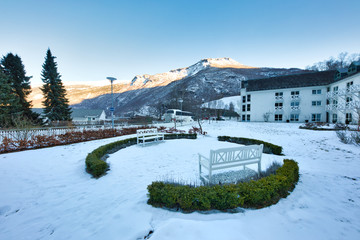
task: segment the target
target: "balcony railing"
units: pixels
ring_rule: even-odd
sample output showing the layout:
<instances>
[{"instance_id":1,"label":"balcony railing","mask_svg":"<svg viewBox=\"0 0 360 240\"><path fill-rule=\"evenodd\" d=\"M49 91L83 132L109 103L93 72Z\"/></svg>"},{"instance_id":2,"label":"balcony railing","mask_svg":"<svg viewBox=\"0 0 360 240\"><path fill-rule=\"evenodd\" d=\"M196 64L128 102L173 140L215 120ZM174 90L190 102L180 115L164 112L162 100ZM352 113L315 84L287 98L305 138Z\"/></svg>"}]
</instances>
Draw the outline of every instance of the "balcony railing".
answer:
<instances>
[{"instance_id":1,"label":"balcony railing","mask_svg":"<svg viewBox=\"0 0 360 240\"><path fill-rule=\"evenodd\" d=\"M300 106L292 106L290 107L291 111L300 111Z\"/></svg>"},{"instance_id":2,"label":"balcony railing","mask_svg":"<svg viewBox=\"0 0 360 240\"><path fill-rule=\"evenodd\" d=\"M284 101L284 97L282 96L275 96L275 100L278 101Z\"/></svg>"},{"instance_id":3,"label":"balcony railing","mask_svg":"<svg viewBox=\"0 0 360 240\"><path fill-rule=\"evenodd\" d=\"M346 93L351 93L349 94L354 93L359 93L360 91L360 85L352 85L346 88Z\"/></svg>"},{"instance_id":4,"label":"balcony railing","mask_svg":"<svg viewBox=\"0 0 360 240\"><path fill-rule=\"evenodd\" d=\"M300 100L300 96L298 95L291 95L291 100L294 101L299 101Z\"/></svg>"},{"instance_id":5,"label":"balcony railing","mask_svg":"<svg viewBox=\"0 0 360 240\"><path fill-rule=\"evenodd\" d=\"M353 110L357 111L357 109L360 109L360 101L352 101L350 102L341 103L335 104L331 104L326 106L326 110L334 111L338 110L342 111L343 110Z\"/></svg>"},{"instance_id":6,"label":"balcony railing","mask_svg":"<svg viewBox=\"0 0 360 240\"><path fill-rule=\"evenodd\" d=\"M279 112L283 111L283 107L281 106L277 107L275 107L275 112Z\"/></svg>"},{"instance_id":7,"label":"balcony railing","mask_svg":"<svg viewBox=\"0 0 360 240\"><path fill-rule=\"evenodd\" d=\"M341 96L353 94L360 93L360 85L352 85L346 88L340 89L336 91L332 91L327 93L327 98L336 98L337 96Z\"/></svg>"}]
</instances>

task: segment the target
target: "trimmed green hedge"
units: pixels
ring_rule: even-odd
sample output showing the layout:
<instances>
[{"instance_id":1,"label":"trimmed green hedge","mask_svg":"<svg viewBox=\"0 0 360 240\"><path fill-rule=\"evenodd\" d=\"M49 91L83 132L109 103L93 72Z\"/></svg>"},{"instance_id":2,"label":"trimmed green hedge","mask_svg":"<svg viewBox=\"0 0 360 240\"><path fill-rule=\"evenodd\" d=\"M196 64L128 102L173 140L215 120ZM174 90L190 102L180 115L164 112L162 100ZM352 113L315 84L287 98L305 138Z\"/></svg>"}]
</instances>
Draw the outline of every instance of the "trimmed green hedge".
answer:
<instances>
[{"instance_id":1,"label":"trimmed green hedge","mask_svg":"<svg viewBox=\"0 0 360 240\"><path fill-rule=\"evenodd\" d=\"M190 212L200 210L226 210L239 207L250 208L263 208L275 204L282 198L286 197L294 188L299 178L299 170L297 162L285 159L282 167L277 170L275 175L271 175L256 181L234 184L206 186L193 187L191 186L160 182L154 182L148 186L149 197L148 204L157 207L164 207L181 210L185 212Z\"/></svg>"},{"instance_id":2,"label":"trimmed green hedge","mask_svg":"<svg viewBox=\"0 0 360 240\"><path fill-rule=\"evenodd\" d=\"M87 155L86 160L86 171L92 175L96 178L103 176L109 168L108 162L107 164L104 159L107 154L110 154L127 147L133 145L137 144L137 138L130 138L123 140L118 141L108 144L104 145L96 149ZM164 136L165 140L178 139L196 139L198 135L194 134L166 134Z\"/></svg>"},{"instance_id":3,"label":"trimmed green hedge","mask_svg":"<svg viewBox=\"0 0 360 240\"><path fill-rule=\"evenodd\" d=\"M220 141L224 141L234 143L246 145L259 144L264 144L263 153L279 155L283 155L282 152L282 147L277 145L259 140L246 138L233 137L225 136L218 136L218 140Z\"/></svg>"}]
</instances>

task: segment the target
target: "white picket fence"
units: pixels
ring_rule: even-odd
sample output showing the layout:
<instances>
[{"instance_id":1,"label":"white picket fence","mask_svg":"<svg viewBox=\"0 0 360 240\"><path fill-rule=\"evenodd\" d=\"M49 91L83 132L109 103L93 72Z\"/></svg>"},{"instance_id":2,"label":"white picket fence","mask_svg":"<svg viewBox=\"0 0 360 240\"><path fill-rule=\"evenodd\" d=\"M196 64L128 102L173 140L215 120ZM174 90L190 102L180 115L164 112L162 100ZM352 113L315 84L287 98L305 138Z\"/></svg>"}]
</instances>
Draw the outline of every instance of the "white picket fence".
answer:
<instances>
[{"instance_id":1,"label":"white picket fence","mask_svg":"<svg viewBox=\"0 0 360 240\"><path fill-rule=\"evenodd\" d=\"M88 126L79 126L70 128L68 127L40 128L24 129L20 130L14 129L4 130L0 130L0 143L2 143L4 138L7 138L13 140L26 140L24 139L30 140L32 136L33 137L42 135L43 136L54 136L63 134L74 131L81 132L85 130L95 130L100 129L111 128L111 126L97 125L92 125ZM116 129L120 129L123 127L121 126L115 126Z\"/></svg>"}]
</instances>

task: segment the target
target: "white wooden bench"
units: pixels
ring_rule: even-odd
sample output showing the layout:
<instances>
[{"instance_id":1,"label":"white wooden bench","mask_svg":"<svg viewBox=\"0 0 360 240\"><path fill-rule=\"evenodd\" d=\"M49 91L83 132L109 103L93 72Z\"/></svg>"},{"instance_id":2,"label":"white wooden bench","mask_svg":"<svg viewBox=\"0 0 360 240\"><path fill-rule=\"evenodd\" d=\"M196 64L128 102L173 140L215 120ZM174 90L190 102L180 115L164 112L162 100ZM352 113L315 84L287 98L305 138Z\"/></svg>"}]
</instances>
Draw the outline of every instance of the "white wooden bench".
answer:
<instances>
[{"instance_id":1,"label":"white wooden bench","mask_svg":"<svg viewBox=\"0 0 360 240\"><path fill-rule=\"evenodd\" d=\"M159 140L164 140L164 135L163 133L159 133L156 128L152 128L154 129L143 129L137 130L137 145L142 144L143 147L146 143L161 141ZM148 140L153 140L151 141L146 141Z\"/></svg>"},{"instance_id":2,"label":"white wooden bench","mask_svg":"<svg viewBox=\"0 0 360 240\"><path fill-rule=\"evenodd\" d=\"M200 178L202 178L206 181L210 183L212 179L213 171L227 168L231 168L241 166L245 167L246 165L253 164L258 164L258 175L261 171L261 158L263 150L263 144L259 145L252 145L239 147L219 149L217 150L210 150L210 157L208 158L200 154L199 154L199 170ZM208 176L202 174L202 166L208 170Z\"/></svg>"}]
</instances>

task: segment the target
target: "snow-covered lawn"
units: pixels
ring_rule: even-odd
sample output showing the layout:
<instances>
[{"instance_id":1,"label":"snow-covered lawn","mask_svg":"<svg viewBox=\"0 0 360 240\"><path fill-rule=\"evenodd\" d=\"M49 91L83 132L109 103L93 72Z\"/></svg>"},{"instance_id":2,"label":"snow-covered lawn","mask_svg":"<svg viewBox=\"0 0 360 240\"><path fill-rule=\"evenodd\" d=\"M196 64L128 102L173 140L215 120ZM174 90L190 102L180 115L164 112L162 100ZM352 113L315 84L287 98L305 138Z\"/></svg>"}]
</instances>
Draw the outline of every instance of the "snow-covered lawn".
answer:
<instances>
[{"instance_id":1,"label":"snow-covered lawn","mask_svg":"<svg viewBox=\"0 0 360 240\"><path fill-rule=\"evenodd\" d=\"M145 147L132 146L112 154L108 159L111 169L106 176L96 180L85 172L85 156L97 147L116 140L130 138L128 136L55 147L0 155L0 240L32 239L142 239L152 230L154 232L149 239L324 239L360 239L360 147L340 143L336 136L335 132L300 130L298 124L253 123L220 122L203 125L209 136L199 136L197 140L170 140L163 143L149 145ZM147 185L156 180L171 179L187 182L198 182L198 152L208 156L210 149L235 146L231 143L218 142L216 137L220 135L239 136L264 140L284 147L284 157L264 154L263 169L273 161L281 161L285 158L294 159L300 163L300 180L294 191L285 199L273 206L258 210L245 209L237 213L225 213L219 212L186 214L147 206Z\"/></svg>"}]
</instances>

